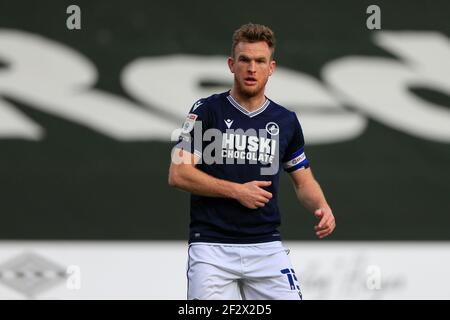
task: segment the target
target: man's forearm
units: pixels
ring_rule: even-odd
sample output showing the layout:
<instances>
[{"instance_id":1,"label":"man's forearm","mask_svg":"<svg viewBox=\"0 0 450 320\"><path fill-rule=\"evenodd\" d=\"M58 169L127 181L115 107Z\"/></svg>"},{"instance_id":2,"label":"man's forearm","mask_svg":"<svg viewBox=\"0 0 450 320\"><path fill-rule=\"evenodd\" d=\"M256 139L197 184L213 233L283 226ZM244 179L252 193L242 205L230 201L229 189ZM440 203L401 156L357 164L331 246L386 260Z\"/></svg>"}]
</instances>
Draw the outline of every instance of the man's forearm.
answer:
<instances>
[{"instance_id":1,"label":"man's forearm","mask_svg":"<svg viewBox=\"0 0 450 320\"><path fill-rule=\"evenodd\" d=\"M316 209L323 208L330 208L327 202L320 186L317 181L313 179L301 185L295 185L295 189L297 197L302 205L307 209L313 213Z\"/></svg>"},{"instance_id":2,"label":"man's forearm","mask_svg":"<svg viewBox=\"0 0 450 320\"><path fill-rule=\"evenodd\" d=\"M171 169L169 181L170 185L191 193L205 196L229 198L236 198L240 184L225 180L219 179L209 175L198 169L189 165L182 165L180 166L186 166L183 168Z\"/></svg>"}]
</instances>

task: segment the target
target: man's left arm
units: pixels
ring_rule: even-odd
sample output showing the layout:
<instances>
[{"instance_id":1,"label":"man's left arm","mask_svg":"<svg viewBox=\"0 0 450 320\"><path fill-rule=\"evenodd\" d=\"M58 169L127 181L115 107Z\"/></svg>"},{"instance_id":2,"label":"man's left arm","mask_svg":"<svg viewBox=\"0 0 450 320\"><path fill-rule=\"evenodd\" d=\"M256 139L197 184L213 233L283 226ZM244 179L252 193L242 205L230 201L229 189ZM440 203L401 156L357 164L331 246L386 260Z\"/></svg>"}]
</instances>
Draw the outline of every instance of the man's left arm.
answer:
<instances>
[{"instance_id":1,"label":"man's left arm","mask_svg":"<svg viewBox=\"0 0 450 320\"><path fill-rule=\"evenodd\" d=\"M331 234L335 228L336 225L333 213L327 202L320 186L314 177L310 168L307 168L294 171L290 173L298 199L305 208L313 213L319 220L318 224L314 227L317 236L321 239Z\"/></svg>"}]
</instances>

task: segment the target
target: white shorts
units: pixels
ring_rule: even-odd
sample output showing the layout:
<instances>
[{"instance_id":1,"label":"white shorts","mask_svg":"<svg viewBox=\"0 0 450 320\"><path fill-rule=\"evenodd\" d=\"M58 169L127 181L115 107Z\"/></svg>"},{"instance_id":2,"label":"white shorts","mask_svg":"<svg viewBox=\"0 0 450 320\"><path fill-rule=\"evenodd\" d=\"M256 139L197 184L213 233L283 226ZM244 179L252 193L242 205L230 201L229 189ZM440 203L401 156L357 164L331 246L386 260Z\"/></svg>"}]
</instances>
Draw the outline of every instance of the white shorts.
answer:
<instances>
[{"instance_id":1,"label":"white shorts","mask_svg":"<svg viewBox=\"0 0 450 320\"><path fill-rule=\"evenodd\" d=\"M204 243L193 243L189 245L187 270L188 292L186 297L190 300L194 299L235 300L271 300L275 299L288 300L302 300L299 282L288 256L289 250L284 247L280 241L252 244L226 244Z\"/></svg>"}]
</instances>

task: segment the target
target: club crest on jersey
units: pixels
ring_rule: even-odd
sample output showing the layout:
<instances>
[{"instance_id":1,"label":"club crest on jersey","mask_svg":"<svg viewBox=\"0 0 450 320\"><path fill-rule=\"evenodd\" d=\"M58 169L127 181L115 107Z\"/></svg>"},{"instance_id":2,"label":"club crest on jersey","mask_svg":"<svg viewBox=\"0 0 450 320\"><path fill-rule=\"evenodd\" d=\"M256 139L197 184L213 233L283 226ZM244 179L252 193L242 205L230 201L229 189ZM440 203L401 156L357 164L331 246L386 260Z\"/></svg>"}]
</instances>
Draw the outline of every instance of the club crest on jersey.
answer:
<instances>
[{"instance_id":1,"label":"club crest on jersey","mask_svg":"<svg viewBox=\"0 0 450 320\"><path fill-rule=\"evenodd\" d=\"M270 122L266 124L266 131L273 136L275 136L279 134L279 126L274 122Z\"/></svg>"},{"instance_id":2,"label":"club crest on jersey","mask_svg":"<svg viewBox=\"0 0 450 320\"><path fill-rule=\"evenodd\" d=\"M194 127L195 122L198 116L198 115L191 113L187 115L187 117L184 123L183 122L182 131L183 133L187 133L191 132Z\"/></svg>"}]
</instances>

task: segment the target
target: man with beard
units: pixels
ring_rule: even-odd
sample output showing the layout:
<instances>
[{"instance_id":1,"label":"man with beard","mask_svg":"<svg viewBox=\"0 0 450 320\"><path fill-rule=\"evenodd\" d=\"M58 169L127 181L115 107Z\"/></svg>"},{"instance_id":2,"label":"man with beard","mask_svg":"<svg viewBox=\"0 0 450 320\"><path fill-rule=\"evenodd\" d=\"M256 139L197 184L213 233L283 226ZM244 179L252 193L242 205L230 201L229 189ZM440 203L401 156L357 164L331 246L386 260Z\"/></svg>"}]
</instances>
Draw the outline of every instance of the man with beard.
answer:
<instances>
[{"instance_id":1,"label":"man with beard","mask_svg":"<svg viewBox=\"0 0 450 320\"><path fill-rule=\"evenodd\" d=\"M300 203L318 218L318 223L314 228L317 236L322 239L332 233L335 227L335 219L319 185L313 176L304 149L304 138L297 115L264 96L265 87L276 66L274 58L275 40L273 31L266 26L250 23L240 27L233 35L232 50L228 62L229 69L235 75L231 90L199 100L192 107L183 126L179 141L174 148L172 161L169 171L169 185L191 193L190 212L191 216L187 271L188 283L187 299L302 299L299 282L277 229L280 224L280 215L277 203L277 196L279 185L279 162L290 175ZM204 152L208 139L202 139L209 129L219 133L219 149L215 154L216 162L206 161L212 156ZM200 128L200 135L195 131Z\"/></svg>"}]
</instances>

